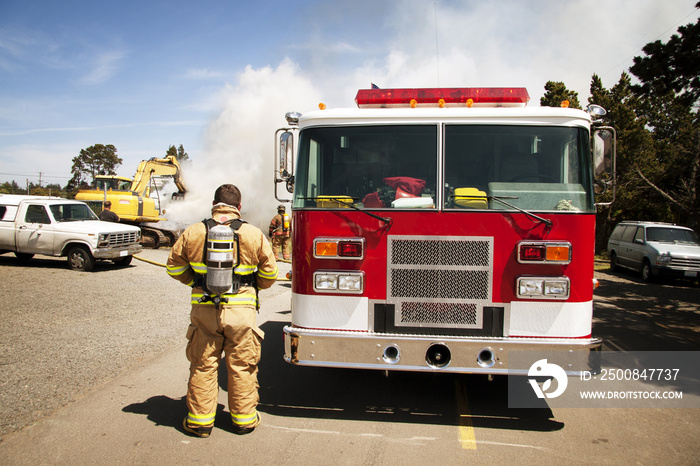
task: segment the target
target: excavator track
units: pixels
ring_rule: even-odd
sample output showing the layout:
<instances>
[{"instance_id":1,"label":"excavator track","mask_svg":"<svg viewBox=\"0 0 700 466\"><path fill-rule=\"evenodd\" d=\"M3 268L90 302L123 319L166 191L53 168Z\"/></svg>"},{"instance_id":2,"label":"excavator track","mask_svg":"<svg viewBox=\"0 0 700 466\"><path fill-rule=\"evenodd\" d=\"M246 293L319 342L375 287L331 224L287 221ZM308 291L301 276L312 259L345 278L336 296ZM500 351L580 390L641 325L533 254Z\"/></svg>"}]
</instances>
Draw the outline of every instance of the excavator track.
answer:
<instances>
[{"instance_id":1,"label":"excavator track","mask_svg":"<svg viewBox=\"0 0 700 466\"><path fill-rule=\"evenodd\" d=\"M162 247L171 246L170 238L164 234L161 230L141 226L142 238L142 243L143 247L156 249Z\"/></svg>"},{"instance_id":2,"label":"excavator track","mask_svg":"<svg viewBox=\"0 0 700 466\"><path fill-rule=\"evenodd\" d=\"M144 248L151 248L156 249L162 247L171 247L179 237L182 231L162 230L155 228L140 226L142 233L142 244Z\"/></svg>"}]
</instances>

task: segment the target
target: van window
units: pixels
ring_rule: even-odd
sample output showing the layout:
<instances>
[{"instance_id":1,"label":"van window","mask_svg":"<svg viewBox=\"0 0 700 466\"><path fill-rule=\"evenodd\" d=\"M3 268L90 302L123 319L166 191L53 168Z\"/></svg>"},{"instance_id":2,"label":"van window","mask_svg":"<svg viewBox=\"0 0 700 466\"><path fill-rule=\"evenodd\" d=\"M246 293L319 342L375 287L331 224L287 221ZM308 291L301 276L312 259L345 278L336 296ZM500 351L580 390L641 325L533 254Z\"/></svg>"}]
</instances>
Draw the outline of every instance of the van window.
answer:
<instances>
[{"instance_id":1,"label":"van window","mask_svg":"<svg viewBox=\"0 0 700 466\"><path fill-rule=\"evenodd\" d=\"M634 239L636 233L637 227L635 226L627 226L622 236L621 240L624 242L632 242Z\"/></svg>"},{"instance_id":2,"label":"van window","mask_svg":"<svg viewBox=\"0 0 700 466\"><path fill-rule=\"evenodd\" d=\"M652 228L648 228L647 235L649 241L685 242L697 243L697 236L693 231L679 228L673 228L656 227Z\"/></svg>"},{"instance_id":3,"label":"van window","mask_svg":"<svg viewBox=\"0 0 700 466\"><path fill-rule=\"evenodd\" d=\"M634 241L641 240L643 243L645 239L644 236L644 228L638 228L637 232L634 238Z\"/></svg>"},{"instance_id":4,"label":"van window","mask_svg":"<svg viewBox=\"0 0 700 466\"><path fill-rule=\"evenodd\" d=\"M625 228L625 226L623 225L617 225L610 237L610 240L618 240L620 239Z\"/></svg>"}]
</instances>

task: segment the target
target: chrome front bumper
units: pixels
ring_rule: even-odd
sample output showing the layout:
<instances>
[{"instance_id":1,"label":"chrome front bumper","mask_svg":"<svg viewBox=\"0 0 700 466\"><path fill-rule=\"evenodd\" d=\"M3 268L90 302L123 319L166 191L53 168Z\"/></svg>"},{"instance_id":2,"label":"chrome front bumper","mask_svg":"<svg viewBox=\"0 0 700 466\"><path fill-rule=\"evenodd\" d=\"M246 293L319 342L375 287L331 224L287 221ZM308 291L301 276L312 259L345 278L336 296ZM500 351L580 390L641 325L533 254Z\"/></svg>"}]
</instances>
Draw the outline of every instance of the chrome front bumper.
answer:
<instances>
[{"instance_id":1,"label":"chrome front bumper","mask_svg":"<svg viewBox=\"0 0 700 466\"><path fill-rule=\"evenodd\" d=\"M570 375L577 375L584 371L598 373L600 369L600 351L601 340L597 338L574 339L546 338L437 337L422 335L381 334L361 332L314 330L286 326L284 330L285 360L292 364L309 366L409 371L436 371L460 373L504 374L527 375L531 365L541 354L547 354L548 362L559 365ZM532 358L523 358L521 353L509 360L509 354L515 352L534 352Z\"/></svg>"},{"instance_id":2,"label":"chrome front bumper","mask_svg":"<svg viewBox=\"0 0 700 466\"><path fill-rule=\"evenodd\" d=\"M121 257L125 257L131 255L137 254L141 252L143 248L140 243L136 243L125 246L106 248L100 248L94 250L93 254L96 259L117 259Z\"/></svg>"}]
</instances>

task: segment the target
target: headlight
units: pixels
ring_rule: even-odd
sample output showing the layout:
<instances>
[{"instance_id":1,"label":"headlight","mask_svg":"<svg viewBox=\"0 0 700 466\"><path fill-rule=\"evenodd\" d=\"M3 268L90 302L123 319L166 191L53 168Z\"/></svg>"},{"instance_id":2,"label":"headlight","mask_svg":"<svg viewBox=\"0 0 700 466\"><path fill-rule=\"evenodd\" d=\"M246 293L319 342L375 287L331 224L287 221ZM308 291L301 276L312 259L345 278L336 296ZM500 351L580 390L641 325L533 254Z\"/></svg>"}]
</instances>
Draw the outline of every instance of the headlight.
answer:
<instances>
[{"instance_id":1,"label":"headlight","mask_svg":"<svg viewBox=\"0 0 700 466\"><path fill-rule=\"evenodd\" d=\"M323 272L314 272L314 291L319 292L350 293L359 294L363 292L364 272Z\"/></svg>"},{"instance_id":2,"label":"headlight","mask_svg":"<svg viewBox=\"0 0 700 466\"><path fill-rule=\"evenodd\" d=\"M108 245L109 241L109 234L99 234L98 239L99 237L98 243L98 247L103 247Z\"/></svg>"},{"instance_id":3,"label":"headlight","mask_svg":"<svg viewBox=\"0 0 700 466\"><path fill-rule=\"evenodd\" d=\"M570 282L568 277L518 277L516 284L516 292L518 298L535 299L568 299L570 291Z\"/></svg>"},{"instance_id":4,"label":"headlight","mask_svg":"<svg viewBox=\"0 0 700 466\"><path fill-rule=\"evenodd\" d=\"M314 278L314 286L317 291L329 291L338 289L338 276L335 274L315 273Z\"/></svg>"},{"instance_id":5,"label":"headlight","mask_svg":"<svg viewBox=\"0 0 700 466\"><path fill-rule=\"evenodd\" d=\"M669 252L665 252L660 255L657 258L656 264L659 265L669 265L671 262L672 258L670 253Z\"/></svg>"}]
</instances>

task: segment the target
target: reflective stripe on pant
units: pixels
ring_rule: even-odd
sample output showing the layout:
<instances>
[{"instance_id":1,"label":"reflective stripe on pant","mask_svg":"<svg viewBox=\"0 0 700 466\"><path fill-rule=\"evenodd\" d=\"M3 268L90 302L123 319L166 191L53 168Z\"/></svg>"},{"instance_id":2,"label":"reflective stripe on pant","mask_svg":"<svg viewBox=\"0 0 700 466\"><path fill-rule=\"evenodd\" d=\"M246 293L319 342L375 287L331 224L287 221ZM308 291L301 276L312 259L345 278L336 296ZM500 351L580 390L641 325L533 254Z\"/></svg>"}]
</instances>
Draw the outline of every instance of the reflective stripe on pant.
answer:
<instances>
[{"instance_id":1,"label":"reflective stripe on pant","mask_svg":"<svg viewBox=\"0 0 700 466\"><path fill-rule=\"evenodd\" d=\"M223 305L217 310L213 306L192 305L191 322L188 332L187 356L190 363L190 376L188 385L187 404L189 412L188 421L191 425L208 425L213 423L216 412L218 396L218 369L223 351L228 373L228 393L229 409L235 424L244 426L256 420L258 393L257 366L261 353L261 344L264 334L255 324L256 311L254 306L237 306Z\"/></svg>"}]
</instances>

